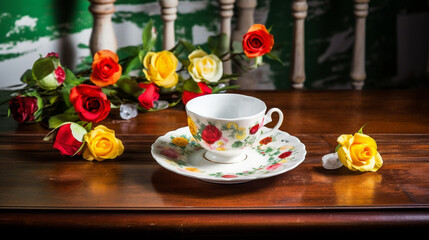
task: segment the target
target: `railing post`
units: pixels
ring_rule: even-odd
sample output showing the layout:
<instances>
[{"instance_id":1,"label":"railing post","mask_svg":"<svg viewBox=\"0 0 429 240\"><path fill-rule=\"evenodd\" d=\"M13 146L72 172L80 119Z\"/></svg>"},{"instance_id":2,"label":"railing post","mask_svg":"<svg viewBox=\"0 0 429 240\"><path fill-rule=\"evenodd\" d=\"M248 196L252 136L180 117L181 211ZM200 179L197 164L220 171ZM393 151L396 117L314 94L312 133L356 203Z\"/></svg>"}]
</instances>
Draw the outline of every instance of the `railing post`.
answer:
<instances>
[{"instance_id":1,"label":"railing post","mask_svg":"<svg viewBox=\"0 0 429 240\"><path fill-rule=\"evenodd\" d=\"M237 17L236 24L235 28L232 33L232 40L242 43L243 37L247 32L250 27L254 24L254 11L257 5L257 0L236 0L237 13ZM251 71L245 72L239 67L235 67L237 68L233 68L234 72L242 74L237 80L237 84L240 85L240 89L257 89L260 82L261 82L262 68L252 69ZM238 61L246 68L251 66L255 62L253 61L240 60L236 59Z\"/></svg>"},{"instance_id":2,"label":"railing post","mask_svg":"<svg viewBox=\"0 0 429 240\"><path fill-rule=\"evenodd\" d=\"M304 37L304 21L307 15L308 4L307 4L306 0L294 0L292 4L292 14L294 18L294 28L292 53L291 68L291 78L292 88L297 89L301 89L304 87L305 77L305 67L304 44L305 44Z\"/></svg>"},{"instance_id":3,"label":"railing post","mask_svg":"<svg viewBox=\"0 0 429 240\"><path fill-rule=\"evenodd\" d=\"M161 17L164 22L163 39L163 41L162 46L164 50L168 50L174 47L176 43L175 42L175 34L174 23L177 17L177 12L178 0L159 0L159 3L161 7Z\"/></svg>"},{"instance_id":4,"label":"railing post","mask_svg":"<svg viewBox=\"0 0 429 240\"><path fill-rule=\"evenodd\" d=\"M237 0L236 5L238 9L238 13L237 26L235 30L233 31L232 35L232 39L235 41L242 41L243 37L247 32L250 27L254 24L254 10L257 5L257 0Z\"/></svg>"},{"instance_id":5,"label":"railing post","mask_svg":"<svg viewBox=\"0 0 429 240\"><path fill-rule=\"evenodd\" d=\"M100 50L107 49L116 52L117 48L117 42L112 23L111 18L112 15L115 11L114 2L117 0L89 0L91 3L89 7L89 10L93 16L93 26L89 44L91 53L93 55Z\"/></svg>"},{"instance_id":6,"label":"railing post","mask_svg":"<svg viewBox=\"0 0 429 240\"><path fill-rule=\"evenodd\" d=\"M231 32L231 19L234 13L233 11L234 7L235 0L218 0L220 5L221 26L220 33L225 33L228 37L229 43L228 41L228 46L230 46ZM223 67L224 73L229 74L233 73L232 72L231 61L227 61L223 63Z\"/></svg>"},{"instance_id":7,"label":"railing post","mask_svg":"<svg viewBox=\"0 0 429 240\"><path fill-rule=\"evenodd\" d=\"M368 4L369 0L354 0L354 12L356 20L355 27L355 37L353 53L352 69L350 75L352 79L352 84L355 89L363 89L364 81L366 77L365 66L365 36L366 26L365 28L366 21L366 17L368 14Z\"/></svg>"}]
</instances>

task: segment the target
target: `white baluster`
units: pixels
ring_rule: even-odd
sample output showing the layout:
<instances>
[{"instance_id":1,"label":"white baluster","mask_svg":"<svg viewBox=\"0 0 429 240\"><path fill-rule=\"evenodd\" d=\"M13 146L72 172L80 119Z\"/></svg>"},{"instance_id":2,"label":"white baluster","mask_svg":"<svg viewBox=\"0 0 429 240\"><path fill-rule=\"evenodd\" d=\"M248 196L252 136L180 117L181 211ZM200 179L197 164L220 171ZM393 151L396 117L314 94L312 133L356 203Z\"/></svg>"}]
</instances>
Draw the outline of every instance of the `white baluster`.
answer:
<instances>
[{"instance_id":1,"label":"white baluster","mask_svg":"<svg viewBox=\"0 0 429 240\"><path fill-rule=\"evenodd\" d=\"M366 77L365 66L365 36L366 26L365 28L366 21L366 17L368 14L368 4L369 0L354 0L354 12L356 20L355 27L355 38L353 54L352 69L350 75L352 79L352 84L355 89L363 89L364 81Z\"/></svg>"},{"instance_id":2,"label":"white baluster","mask_svg":"<svg viewBox=\"0 0 429 240\"><path fill-rule=\"evenodd\" d=\"M231 39L231 19L233 15L234 12L233 12L235 0L218 0L220 5L221 26L220 33L225 33L228 37L228 39ZM230 74L232 73L231 62L232 61L227 61L223 63L224 74ZM230 41L229 40L228 45L230 45Z\"/></svg>"},{"instance_id":3,"label":"white baluster","mask_svg":"<svg viewBox=\"0 0 429 240\"><path fill-rule=\"evenodd\" d=\"M257 0L237 0L237 1L236 5L238 9L238 13L237 26L235 30L233 31L232 38L235 41L240 41L240 43L243 39L243 35L245 35L250 27L254 24L254 10L257 5Z\"/></svg>"},{"instance_id":4,"label":"white baluster","mask_svg":"<svg viewBox=\"0 0 429 240\"><path fill-rule=\"evenodd\" d=\"M162 42L163 49L168 50L174 47L176 43L175 42L175 34L174 23L177 17L177 12L178 0L159 0L159 3L161 7L161 18L163 19L164 23L163 40L163 44Z\"/></svg>"},{"instance_id":5,"label":"white baluster","mask_svg":"<svg viewBox=\"0 0 429 240\"><path fill-rule=\"evenodd\" d=\"M243 41L243 37L247 32L250 27L254 24L254 10L257 5L257 0L237 0L236 4L238 15L236 27L232 33L232 39L241 43ZM238 68L234 68L234 72L241 74L237 81L238 85L240 85L240 89L258 89L258 84L261 82L263 71L261 67L247 72L243 72L241 68L237 67ZM255 61L242 61L238 60L241 64L246 67L250 67Z\"/></svg>"},{"instance_id":6,"label":"white baluster","mask_svg":"<svg viewBox=\"0 0 429 240\"><path fill-rule=\"evenodd\" d=\"M101 50L106 49L116 52L117 48L117 43L115 34L113 28L111 18L112 15L115 11L114 2L117 0L90 0L91 4L90 5L89 10L93 16L93 26L91 35L90 40L90 46L91 54L94 55L97 51Z\"/></svg>"},{"instance_id":7,"label":"white baluster","mask_svg":"<svg viewBox=\"0 0 429 240\"><path fill-rule=\"evenodd\" d=\"M292 53L291 68L291 76L292 88L297 89L301 89L304 87L305 77L305 70L304 43L304 21L307 15L307 11L308 7L306 0L294 0L292 4L292 14L294 18L294 29Z\"/></svg>"}]
</instances>

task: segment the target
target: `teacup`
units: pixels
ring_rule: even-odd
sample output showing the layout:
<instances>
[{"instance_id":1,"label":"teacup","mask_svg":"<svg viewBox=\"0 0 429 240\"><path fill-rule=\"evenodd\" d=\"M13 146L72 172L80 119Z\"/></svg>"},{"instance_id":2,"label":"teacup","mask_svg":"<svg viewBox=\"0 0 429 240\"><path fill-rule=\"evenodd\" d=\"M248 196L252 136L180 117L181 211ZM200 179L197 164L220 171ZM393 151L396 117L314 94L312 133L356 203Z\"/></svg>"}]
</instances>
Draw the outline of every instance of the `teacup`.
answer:
<instances>
[{"instance_id":1,"label":"teacup","mask_svg":"<svg viewBox=\"0 0 429 240\"><path fill-rule=\"evenodd\" d=\"M201 146L207 150L203 155L207 160L217 163L236 163L247 159L246 150L251 148L254 143L262 139L261 132L261 128L266 124L272 121L271 116L276 111L279 115L279 120L273 129L263 133L264 137L265 136L279 129L283 121L283 113L277 108L272 108L265 114L267 108L264 102L257 98L239 94L221 93L223 94L212 94L200 96L189 101L186 105L187 119L189 129L194 138Z\"/></svg>"}]
</instances>

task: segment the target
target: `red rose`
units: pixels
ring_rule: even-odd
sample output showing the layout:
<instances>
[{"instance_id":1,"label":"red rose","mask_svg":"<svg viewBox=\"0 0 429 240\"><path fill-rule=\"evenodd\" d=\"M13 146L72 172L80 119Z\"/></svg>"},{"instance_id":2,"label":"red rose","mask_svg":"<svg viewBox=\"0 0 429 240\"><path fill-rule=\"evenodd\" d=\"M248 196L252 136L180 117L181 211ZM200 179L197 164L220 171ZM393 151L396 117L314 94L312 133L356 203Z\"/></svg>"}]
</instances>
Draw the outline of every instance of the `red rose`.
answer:
<instances>
[{"instance_id":1,"label":"red rose","mask_svg":"<svg viewBox=\"0 0 429 240\"><path fill-rule=\"evenodd\" d=\"M159 88L153 83L146 84L144 83L138 83L139 87L146 90L141 94L139 95L138 100L140 104L144 109L148 110L152 108L153 108L153 102L158 100L159 98Z\"/></svg>"},{"instance_id":2,"label":"red rose","mask_svg":"<svg viewBox=\"0 0 429 240\"><path fill-rule=\"evenodd\" d=\"M223 175L220 177L225 178L236 178L237 176L238 175L226 174L228 175Z\"/></svg>"},{"instance_id":3,"label":"red rose","mask_svg":"<svg viewBox=\"0 0 429 240\"><path fill-rule=\"evenodd\" d=\"M210 94L212 93L212 89L208 87L206 83L200 82L197 83L201 90L201 93L197 93L189 91L183 91L182 98L182 102L186 105L188 101L189 101L194 98L200 96Z\"/></svg>"},{"instance_id":4,"label":"red rose","mask_svg":"<svg viewBox=\"0 0 429 240\"><path fill-rule=\"evenodd\" d=\"M71 156L75 154L81 154L81 152L77 153L80 148L81 147L83 143L82 141L75 138L72 132L71 126L71 122L63 125L58 128L55 136L54 141L53 147L58 150L59 150L62 155Z\"/></svg>"},{"instance_id":5,"label":"red rose","mask_svg":"<svg viewBox=\"0 0 429 240\"><path fill-rule=\"evenodd\" d=\"M70 100L74 107L79 117L82 121L95 122L99 122L106 118L110 111L110 102L102 91L100 87L85 84L81 84L71 89L70 94Z\"/></svg>"},{"instance_id":6,"label":"red rose","mask_svg":"<svg viewBox=\"0 0 429 240\"><path fill-rule=\"evenodd\" d=\"M221 138L222 134L219 129L212 125L207 125L204 129L202 133L202 139L209 144L212 144L217 141Z\"/></svg>"},{"instance_id":7,"label":"red rose","mask_svg":"<svg viewBox=\"0 0 429 240\"><path fill-rule=\"evenodd\" d=\"M283 159L290 156L292 153L291 151L287 151L289 152L285 152L280 155L279 154L279 158Z\"/></svg>"},{"instance_id":8,"label":"red rose","mask_svg":"<svg viewBox=\"0 0 429 240\"><path fill-rule=\"evenodd\" d=\"M270 52L274 44L274 40L273 35L269 33L264 25L260 24L253 24L249 29L247 33L243 36L243 40L242 42L243 48L245 55L249 58L253 58L258 57Z\"/></svg>"},{"instance_id":9,"label":"red rose","mask_svg":"<svg viewBox=\"0 0 429 240\"><path fill-rule=\"evenodd\" d=\"M101 50L94 54L94 60L92 64L92 72L90 76L90 80L97 86L102 87L109 85L115 84L121 76L122 72L122 66L118 63L119 59L116 53L109 50Z\"/></svg>"},{"instance_id":10,"label":"red rose","mask_svg":"<svg viewBox=\"0 0 429 240\"><path fill-rule=\"evenodd\" d=\"M272 171L282 166L282 164L281 163L278 163L271 165L266 168L267 170Z\"/></svg>"},{"instance_id":11,"label":"red rose","mask_svg":"<svg viewBox=\"0 0 429 240\"><path fill-rule=\"evenodd\" d=\"M249 134L253 134L252 135L256 133L257 132L259 128L259 124L257 124L251 128L249 132L251 133Z\"/></svg>"},{"instance_id":12,"label":"red rose","mask_svg":"<svg viewBox=\"0 0 429 240\"><path fill-rule=\"evenodd\" d=\"M13 118L19 123L30 122L35 121L35 114L39 108L38 105L38 101L37 97L24 97L20 95L13 98L9 101L9 108Z\"/></svg>"}]
</instances>

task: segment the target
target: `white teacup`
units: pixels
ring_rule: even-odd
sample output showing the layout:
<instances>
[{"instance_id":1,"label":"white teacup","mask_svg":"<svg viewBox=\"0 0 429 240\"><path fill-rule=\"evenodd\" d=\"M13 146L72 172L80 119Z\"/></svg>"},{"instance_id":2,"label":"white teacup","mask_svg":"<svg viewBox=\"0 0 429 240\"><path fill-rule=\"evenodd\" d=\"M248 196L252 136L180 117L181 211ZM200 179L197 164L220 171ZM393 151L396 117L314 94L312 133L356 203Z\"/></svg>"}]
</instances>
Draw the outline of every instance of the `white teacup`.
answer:
<instances>
[{"instance_id":1,"label":"white teacup","mask_svg":"<svg viewBox=\"0 0 429 240\"><path fill-rule=\"evenodd\" d=\"M276 111L279 115L279 120L275 127L268 132L264 132L263 135L267 135L276 130L280 127L283 121L283 113L277 108L272 108L265 114L267 108L264 102L259 99L253 97L237 94L224 93L226 94L213 94L200 96L189 101L186 106L188 125L191 133L198 143L208 151L203 156L208 160L217 163L235 163L247 159L246 150L252 147L253 143L259 142L261 129L264 125L272 121L271 114Z\"/></svg>"}]
</instances>

